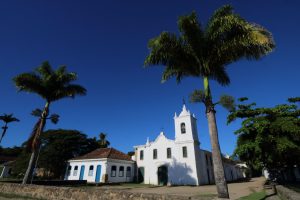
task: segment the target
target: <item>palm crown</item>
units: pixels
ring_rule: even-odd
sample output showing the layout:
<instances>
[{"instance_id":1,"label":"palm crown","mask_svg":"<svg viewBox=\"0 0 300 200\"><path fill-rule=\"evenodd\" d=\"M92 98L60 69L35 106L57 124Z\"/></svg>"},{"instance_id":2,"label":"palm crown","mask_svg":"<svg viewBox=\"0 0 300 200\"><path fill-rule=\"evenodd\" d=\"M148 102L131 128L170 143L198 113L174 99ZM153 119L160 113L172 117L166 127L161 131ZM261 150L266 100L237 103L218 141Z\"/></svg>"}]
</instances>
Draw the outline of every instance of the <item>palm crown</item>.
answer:
<instances>
[{"instance_id":1,"label":"palm crown","mask_svg":"<svg viewBox=\"0 0 300 200\"><path fill-rule=\"evenodd\" d=\"M26 91L31 93L35 93L39 95L48 102L52 102L66 97L70 97L74 98L76 94L77 95L86 95L86 89L79 85L70 83L77 80L77 74L72 72L67 72L66 66L60 66L57 70L53 70L48 62L45 62L32 73L24 73L19 75L14 78L15 83L19 91Z\"/></svg>"},{"instance_id":2,"label":"palm crown","mask_svg":"<svg viewBox=\"0 0 300 200\"><path fill-rule=\"evenodd\" d=\"M262 27L256 24L248 22L233 12L233 7L226 5L217 10L208 21L207 25L203 28L198 21L195 12L189 15L180 17L178 21L178 26L180 33L179 37L175 34L167 32L163 32L157 37L149 41L148 45L151 51L145 61L145 66L162 64L166 67L162 77L163 82L175 76L178 83L184 76L205 77L215 80L222 85L227 85L231 82L226 72L226 66L233 62L242 58L251 59L258 59L272 51L275 45L271 33Z\"/></svg>"},{"instance_id":3,"label":"palm crown","mask_svg":"<svg viewBox=\"0 0 300 200\"><path fill-rule=\"evenodd\" d=\"M2 114L4 115L0 116L0 121L1 119L4 123L8 124L6 123L17 122L20 120L14 117L13 118L13 114Z\"/></svg>"}]
</instances>

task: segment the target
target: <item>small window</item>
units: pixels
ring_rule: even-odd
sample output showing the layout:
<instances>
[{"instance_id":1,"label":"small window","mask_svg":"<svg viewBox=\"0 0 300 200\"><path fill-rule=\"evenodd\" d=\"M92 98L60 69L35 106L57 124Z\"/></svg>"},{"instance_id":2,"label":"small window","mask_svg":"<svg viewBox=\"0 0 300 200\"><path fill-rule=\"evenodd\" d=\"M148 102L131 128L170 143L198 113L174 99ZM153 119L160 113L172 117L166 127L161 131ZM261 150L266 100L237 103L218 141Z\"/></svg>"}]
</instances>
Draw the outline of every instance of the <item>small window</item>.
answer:
<instances>
[{"instance_id":1,"label":"small window","mask_svg":"<svg viewBox=\"0 0 300 200\"><path fill-rule=\"evenodd\" d=\"M111 169L111 177L115 177L116 175L116 166L112 166Z\"/></svg>"},{"instance_id":2,"label":"small window","mask_svg":"<svg viewBox=\"0 0 300 200\"><path fill-rule=\"evenodd\" d=\"M144 158L144 153L142 149L140 152L140 160L143 160Z\"/></svg>"},{"instance_id":3,"label":"small window","mask_svg":"<svg viewBox=\"0 0 300 200\"><path fill-rule=\"evenodd\" d=\"M78 170L78 166L75 166L74 169L73 176L77 176Z\"/></svg>"},{"instance_id":4,"label":"small window","mask_svg":"<svg viewBox=\"0 0 300 200\"><path fill-rule=\"evenodd\" d=\"M181 133L184 134L186 133L186 128L185 123L181 123Z\"/></svg>"},{"instance_id":5,"label":"small window","mask_svg":"<svg viewBox=\"0 0 300 200\"><path fill-rule=\"evenodd\" d=\"M167 158L171 158L172 157L171 148L167 148Z\"/></svg>"},{"instance_id":6,"label":"small window","mask_svg":"<svg viewBox=\"0 0 300 200\"><path fill-rule=\"evenodd\" d=\"M126 177L131 177L131 167L127 167L126 172Z\"/></svg>"},{"instance_id":7,"label":"small window","mask_svg":"<svg viewBox=\"0 0 300 200\"><path fill-rule=\"evenodd\" d=\"M185 145L183 148L182 146L183 153L183 157L186 158L187 158L187 147Z\"/></svg>"},{"instance_id":8,"label":"small window","mask_svg":"<svg viewBox=\"0 0 300 200\"><path fill-rule=\"evenodd\" d=\"M93 176L93 172L94 166L92 164L89 168L88 176Z\"/></svg>"},{"instance_id":9,"label":"small window","mask_svg":"<svg viewBox=\"0 0 300 200\"><path fill-rule=\"evenodd\" d=\"M121 166L119 168L119 177L123 177L124 175L124 168L125 167Z\"/></svg>"},{"instance_id":10,"label":"small window","mask_svg":"<svg viewBox=\"0 0 300 200\"><path fill-rule=\"evenodd\" d=\"M157 149L153 149L153 159L157 159Z\"/></svg>"}]
</instances>

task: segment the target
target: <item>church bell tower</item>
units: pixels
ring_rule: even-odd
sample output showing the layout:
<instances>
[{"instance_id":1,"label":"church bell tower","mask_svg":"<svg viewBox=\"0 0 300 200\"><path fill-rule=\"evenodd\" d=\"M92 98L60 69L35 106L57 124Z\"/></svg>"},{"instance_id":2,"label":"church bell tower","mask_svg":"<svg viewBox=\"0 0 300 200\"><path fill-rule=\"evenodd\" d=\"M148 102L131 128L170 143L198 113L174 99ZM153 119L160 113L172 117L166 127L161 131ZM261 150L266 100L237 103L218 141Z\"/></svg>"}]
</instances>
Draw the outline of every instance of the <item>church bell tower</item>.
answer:
<instances>
[{"instance_id":1,"label":"church bell tower","mask_svg":"<svg viewBox=\"0 0 300 200\"><path fill-rule=\"evenodd\" d=\"M197 119L196 119L194 114L191 114L189 110L188 111L185 104L183 104L183 107L181 113L177 116L176 112L174 117L175 127L175 142L193 142L197 145L201 144L200 143L198 138L197 125L196 123Z\"/></svg>"}]
</instances>

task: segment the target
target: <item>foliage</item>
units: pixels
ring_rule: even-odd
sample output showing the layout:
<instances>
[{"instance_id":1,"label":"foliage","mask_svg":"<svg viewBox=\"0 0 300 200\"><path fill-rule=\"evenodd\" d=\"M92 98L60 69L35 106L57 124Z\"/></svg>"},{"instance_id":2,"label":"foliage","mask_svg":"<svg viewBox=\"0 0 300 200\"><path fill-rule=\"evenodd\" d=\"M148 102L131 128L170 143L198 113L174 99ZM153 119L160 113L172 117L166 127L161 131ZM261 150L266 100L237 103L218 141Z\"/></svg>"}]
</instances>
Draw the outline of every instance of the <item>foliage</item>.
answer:
<instances>
[{"instance_id":1,"label":"foliage","mask_svg":"<svg viewBox=\"0 0 300 200\"><path fill-rule=\"evenodd\" d=\"M180 33L179 37L175 33L163 32L157 37L150 40L148 46L151 50L145 61L145 66L158 65L162 65L166 66L165 70L162 77L163 82L173 77L179 82L186 76L199 77L207 77L210 79L215 80L222 85L228 85L230 80L225 67L230 64L242 58L253 59L258 59L270 52L275 46L271 33L259 25L253 23L249 23L234 12L232 6L226 5L215 11L206 26L202 26L198 21L195 11L189 15L181 16L178 21L178 26Z\"/></svg>"},{"instance_id":2,"label":"foliage","mask_svg":"<svg viewBox=\"0 0 300 200\"><path fill-rule=\"evenodd\" d=\"M300 110L297 105L293 103L285 104L281 104L270 108L256 107L256 103L251 103L249 104L241 104L237 105L237 109L229 114L228 119L228 124L237 119L242 119L242 127L234 133L238 135L237 146L235 150L235 154L238 155L241 160L246 162L251 167L255 169L267 168L273 177L280 178L280 173L287 168L291 168L295 165L299 165L300 161L300 118L299 120ZM244 97L241 101L246 101Z\"/></svg>"},{"instance_id":3,"label":"foliage","mask_svg":"<svg viewBox=\"0 0 300 200\"><path fill-rule=\"evenodd\" d=\"M98 144L99 148L107 148L110 144L110 142L106 139L107 135L107 134L104 133L100 133L99 135L100 141L99 139Z\"/></svg>"},{"instance_id":4,"label":"foliage","mask_svg":"<svg viewBox=\"0 0 300 200\"><path fill-rule=\"evenodd\" d=\"M19 122L20 120L14 117L13 118L13 114L2 114L4 115L0 116L0 120L4 122L5 123L3 127L2 126L3 131L0 138L0 144L2 140L5 135L8 128L7 124L13 122Z\"/></svg>"},{"instance_id":5,"label":"foliage","mask_svg":"<svg viewBox=\"0 0 300 200\"><path fill-rule=\"evenodd\" d=\"M46 178L60 178L64 175L67 161L68 160L74 157L82 155L94 150L99 147L96 140L93 138L89 138L84 134L78 131L74 130L69 130L59 129L57 130L49 130L43 133L41 137L41 148L39 156L38 163L37 167L44 169ZM13 170L14 175L20 174L24 174L29 158L29 154L25 150L22 155L18 158Z\"/></svg>"},{"instance_id":6,"label":"foliage","mask_svg":"<svg viewBox=\"0 0 300 200\"><path fill-rule=\"evenodd\" d=\"M16 147L18 146L3 148L0 146L0 155L3 156L12 157L16 157L20 155L23 149L22 147Z\"/></svg>"},{"instance_id":7,"label":"foliage","mask_svg":"<svg viewBox=\"0 0 300 200\"><path fill-rule=\"evenodd\" d=\"M57 70L53 70L48 61L46 61L39 67L33 72L23 73L17 76L13 79L19 91L23 91L37 94L48 102L53 102L61 99L67 97L73 98L77 95L86 95L86 89L79 85L70 83L77 80L77 74L73 72L68 72L65 66L60 66Z\"/></svg>"}]
</instances>

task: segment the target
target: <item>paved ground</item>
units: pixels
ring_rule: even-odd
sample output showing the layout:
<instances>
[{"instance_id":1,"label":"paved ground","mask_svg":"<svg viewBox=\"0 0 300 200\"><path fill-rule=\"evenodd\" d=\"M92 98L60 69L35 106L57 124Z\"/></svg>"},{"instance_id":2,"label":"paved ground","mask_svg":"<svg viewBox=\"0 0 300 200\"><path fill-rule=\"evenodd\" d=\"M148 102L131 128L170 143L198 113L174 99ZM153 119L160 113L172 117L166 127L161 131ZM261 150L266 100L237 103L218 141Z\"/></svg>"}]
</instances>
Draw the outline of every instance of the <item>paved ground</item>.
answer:
<instances>
[{"instance_id":1,"label":"paved ground","mask_svg":"<svg viewBox=\"0 0 300 200\"><path fill-rule=\"evenodd\" d=\"M187 186L165 187L151 187L147 186L143 187L136 187L128 185L123 185L125 186L104 186L113 189L127 190L129 192L147 193L166 194L170 194L186 196L200 196L198 197L210 195L214 196L217 194L215 185L199 186ZM263 190L263 185L265 181L266 180L262 177L258 178L254 178L247 182L238 183L234 183L228 184L230 196L231 199L238 199L241 197L246 196L256 191L257 192Z\"/></svg>"}]
</instances>

